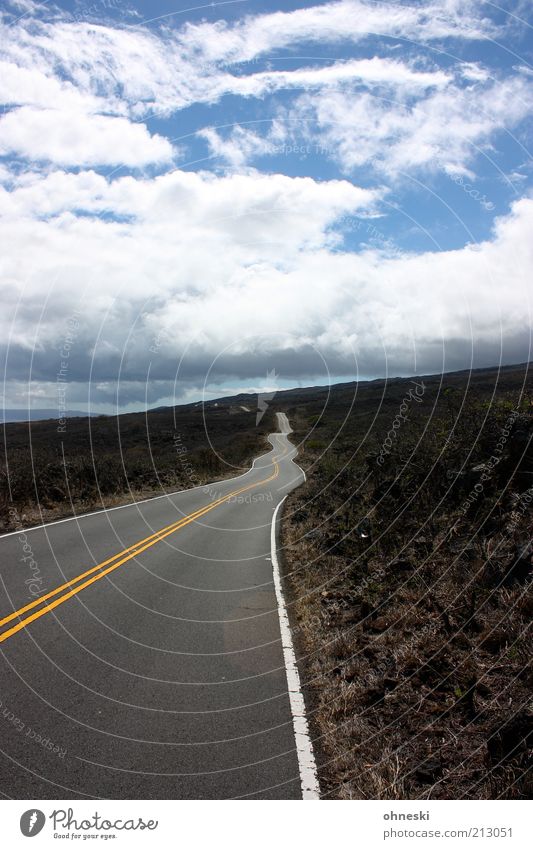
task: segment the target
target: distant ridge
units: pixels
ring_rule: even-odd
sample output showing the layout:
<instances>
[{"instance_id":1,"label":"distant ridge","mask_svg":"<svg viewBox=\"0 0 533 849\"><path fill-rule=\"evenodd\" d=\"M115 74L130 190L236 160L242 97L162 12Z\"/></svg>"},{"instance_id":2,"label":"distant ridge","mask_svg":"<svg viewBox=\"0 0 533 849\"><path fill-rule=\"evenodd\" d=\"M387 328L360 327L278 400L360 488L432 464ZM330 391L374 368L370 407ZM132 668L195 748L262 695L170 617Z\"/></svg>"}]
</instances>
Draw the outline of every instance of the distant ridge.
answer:
<instances>
[{"instance_id":1,"label":"distant ridge","mask_svg":"<svg viewBox=\"0 0 533 849\"><path fill-rule=\"evenodd\" d=\"M57 409L49 409L45 408L39 409L30 409L25 408L21 409L13 408L15 409L5 409L0 412L0 423L32 421L47 420L53 419L81 417L85 418L100 415L97 413L89 413L77 410L63 411L60 414Z\"/></svg>"},{"instance_id":2,"label":"distant ridge","mask_svg":"<svg viewBox=\"0 0 533 849\"><path fill-rule=\"evenodd\" d=\"M434 380L442 377L443 384L462 378L466 375L479 378L485 374L491 377L496 373L504 373L519 369L529 368L533 363L524 363L456 370L447 372L402 376L398 375L330 384L280 389L275 392L276 403L286 404L295 403L318 396L336 396L343 392L366 387L377 387L417 379ZM204 408L212 410L217 407L222 414L230 407L230 412L242 410L242 405L248 405L253 411L257 406L258 392L244 392L233 395L173 405L162 405L144 410L117 414L123 419L150 414L167 414L173 410L184 411ZM61 417L56 409L6 409L0 412L0 423L13 423L29 421L57 420ZM97 412L88 413L83 411L72 410L62 414L67 418L84 418L105 415Z\"/></svg>"},{"instance_id":3,"label":"distant ridge","mask_svg":"<svg viewBox=\"0 0 533 849\"><path fill-rule=\"evenodd\" d=\"M318 395L326 395L359 387L384 385L419 379L433 380L442 377L443 383L469 375L480 377L484 375L493 376L496 371L502 373L533 366L533 362L523 362L523 363L455 370L446 372L424 373L416 375L398 375L334 383L327 385L314 385L306 387L296 387L276 390L275 395L276 401L295 401ZM167 412L173 409L183 409L201 407L212 408L216 405L223 408L229 405L238 406L243 403L248 403L253 407L258 396L257 392L244 392L229 396L223 396L203 401L198 401L181 404L154 407L147 410L148 413Z\"/></svg>"}]
</instances>

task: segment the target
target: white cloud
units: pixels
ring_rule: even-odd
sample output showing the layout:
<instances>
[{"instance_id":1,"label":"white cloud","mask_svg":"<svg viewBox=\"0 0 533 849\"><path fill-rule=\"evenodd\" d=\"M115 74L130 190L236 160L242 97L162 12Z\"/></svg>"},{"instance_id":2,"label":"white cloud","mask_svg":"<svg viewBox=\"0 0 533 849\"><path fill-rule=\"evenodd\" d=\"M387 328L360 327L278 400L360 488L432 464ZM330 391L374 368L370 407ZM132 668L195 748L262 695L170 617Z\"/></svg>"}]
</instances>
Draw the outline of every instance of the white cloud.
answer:
<instances>
[{"instance_id":1,"label":"white cloud","mask_svg":"<svg viewBox=\"0 0 533 849\"><path fill-rule=\"evenodd\" d=\"M253 173L219 177L177 172L149 180L126 177L110 183L97 174L25 176L13 191L13 202L3 225L6 246L3 257L5 306L1 319L2 338L12 337L10 373L20 379L28 365L23 353L36 344L34 370L43 381L52 380L57 368L57 352L71 311L82 308L74 381L85 379L92 359L95 379L112 388L123 352L122 389L125 397L138 399L148 360L153 359L153 380L161 380L161 393L167 393L181 355L183 380L198 383L215 362L213 375L257 375L274 366L283 373L309 374L318 361L312 350L317 347L337 375L353 369L353 351L366 374L382 370L384 349L397 369L430 370L443 346L453 365L458 341L473 339L474 349L483 348L496 357L500 330L507 345L519 345L530 324L530 280L533 273L533 247L527 235L533 223L533 200L521 200L507 217L498 220L492 239L460 250L394 256L372 249L359 254L345 253L332 233L336 220L345 215L366 215L375 207L376 196L343 181L324 182ZM131 213L131 220L117 221L75 216L75 208ZM36 220L31 210L58 214L47 220ZM157 356L148 352L154 339L159 338Z\"/></svg>"},{"instance_id":2,"label":"white cloud","mask_svg":"<svg viewBox=\"0 0 533 849\"><path fill-rule=\"evenodd\" d=\"M94 165L122 165L133 169L151 164L168 163L173 157L173 148L169 141L158 135L150 135L144 124L134 124L126 118L88 114L72 110L38 109L28 106L23 106L5 113L0 119L0 155L12 154L27 158L32 161L49 161L54 163L79 167Z\"/></svg>"},{"instance_id":3,"label":"white cloud","mask_svg":"<svg viewBox=\"0 0 533 849\"><path fill-rule=\"evenodd\" d=\"M487 71L479 63L461 62L456 76L426 61L402 61L376 56L284 70L259 71L250 62L270 52L300 45L304 42L349 43L376 33L406 39L431 40L451 36L463 39L486 37L493 26L480 16L476 4L437 0L429 4L368 3L361 0L345 0L292 11L252 15L230 23L204 21L158 32L140 26L127 28L53 20L27 20L3 28L3 81L0 85L0 100L21 107L4 117L2 152L69 165L121 164L132 167L171 160L170 142L150 133L143 123L128 124L126 116L140 122L151 110L165 117L194 103L215 104L227 94L258 99L282 90L303 90L309 93L297 105L294 116L315 120L326 146L338 146L340 159L347 168L374 161L375 143L386 145L384 171L424 166L431 161L438 166L464 170L474 144L481 143L497 128L520 111L520 97L525 96L527 80L522 74L512 86L489 84ZM208 129L202 132L215 154L242 168L252 155L267 151L272 140L236 130L228 140ZM487 89L485 119L482 98L470 92L470 82Z\"/></svg>"},{"instance_id":4,"label":"white cloud","mask_svg":"<svg viewBox=\"0 0 533 849\"><path fill-rule=\"evenodd\" d=\"M405 65L378 58L336 64L333 68L312 68L289 71L255 73L249 62L270 52L298 45L305 41L326 44L355 41L377 33L401 38L425 40L450 36L469 39L483 37L492 31L490 23L480 19L473 4L467 3L460 9L443 0L424 6L342 0L337 2L292 11L250 16L230 24L225 22L186 24L181 29L156 33L141 27L122 28L83 23L22 21L16 26L4 26L1 33L4 57L11 81L5 84L11 92L3 95L10 103L14 87L21 102L62 108L76 96L106 103L106 111L122 113L125 106L138 116L153 108L166 115L195 102L213 102L228 93L256 96L283 88L320 87L351 78L410 87L441 85L446 78L445 73L416 71ZM20 66L17 73L9 66Z\"/></svg>"},{"instance_id":5,"label":"white cloud","mask_svg":"<svg viewBox=\"0 0 533 849\"><path fill-rule=\"evenodd\" d=\"M411 170L443 170L451 173L465 172L469 163L475 158L496 132L504 130L512 131L531 112L533 105L533 86L521 78L511 78L466 88L450 87L429 93L424 97L411 101L383 99L368 92L334 92L304 95L291 107L289 125L298 128L300 122L326 148L332 150L344 169L349 170L369 165L392 178Z\"/></svg>"},{"instance_id":6,"label":"white cloud","mask_svg":"<svg viewBox=\"0 0 533 849\"><path fill-rule=\"evenodd\" d=\"M93 171L70 174L58 170L44 176L31 172L19 176L12 191L4 193L4 211L22 218L37 215L54 215L81 210L95 213L107 212L119 216L129 216L138 223L168 222L172 229L183 226L190 220L209 228L214 219L217 228L223 228L236 218L271 214L283 215L281 226L274 218L266 224L271 232L284 227L292 216L292 230L310 233L314 230L318 239L324 228L341 213L373 210L381 195L375 190L362 189L346 181L317 182L310 178L291 178L280 174L265 175L255 172L245 175L233 175L221 178L208 173L192 173L176 170L152 179L142 179L129 176L111 181ZM242 221L238 229L242 234Z\"/></svg>"},{"instance_id":7,"label":"white cloud","mask_svg":"<svg viewBox=\"0 0 533 849\"><path fill-rule=\"evenodd\" d=\"M210 62L228 61L243 62L279 49L300 44L307 41L322 44L330 44L342 41L359 41L373 34L424 41L451 37L470 40L488 37L494 29L489 20L480 17L479 9L472 0L460 3L443 0L421 4L417 3L403 4L382 2L376 3L363 0L342 0L287 12L279 12L247 17L244 21L229 25L224 22L189 24L185 27L183 39L191 51L200 53Z\"/></svg>"},{"instance_id":8,"label":"white cloud","mask_svg":"<svg viewBox=\"0 0 533 849\"><path fill-rule=\"evenodd\" d=\"M235 125L225 138L213 128L204 128L197 133L198 137L203 138L207 143L212 157L221 159L232 167L243 168L251 158L273 153L275 146L267 137L262 137L250 130Z\"/></svg>"},{"instance_id":9,"label":"white cloud","mask_svg":"<svg viewBox=\"0 0 533 849\"><path fill-rule=\"evenodd\" d=\"M83 110L88 112L107 111L114 112L119 111L124 113L127 109L117 98L111 101L96 96L89 92L77 87L71 82L60 79L53 75L51 67L45 70L34 67L26 67L17 64L13 61L0 61L0 103L14 105L28 105L45 108L53 108L65 110L73 109L77 111Z\"/></svg>"},{"instance_id":10,"label":"white cloud","mask_svg":"<svg viewBox=\"0 0 533 849\"><path fill-rule=\"evenodd\" d=\"M26 14L35 14L41 9L43 4L39 2L34 2L34 0L9 0L9 5L22 12Z\"/></svg>"},{"instance_id":11,"label":"white cloud","mask_svg":"<svg viewBox=\"0 0 533 849\"><path fill-rule=\"evenodd\" d=\"M182 375L190 393L214 361L213 381L234 374L250 381L270 368L298 377L316 372L316 346L337 375L351 372L354 352L367 375L382 371L384 350L399 371L439 370L438 353L444 347L453 365L464 365L464 350L471 333L476 349L497 358L497 334L518 351L529 328L529 286L533 265L528 228L533 224L533 200L523 199L498 221L491 237L476 247L414 255L382 250L344 251L338 218L379 216L388 189L364 189L346 180L319 180L258 173L248 163L293 141L315 142L337 159L345 173L364 166L366 182L394 185L400 172L469 172L478 149L488 149L500 131L514 131L532 107L531 78L523 72L492 75L482 63L438 58L444 38L470 41L497 33L473 0L431 0L427 3L342 1L292 11L250 15L230 22L201 22L163 30L67 22L59 10L2 29L0 99L8 108L0 118L0 152L19 160L0 167L0 212L4 229L2 336L11 339L9 374L23 381L35 343L34 374L44 392L53 385L58 351L69 314L81 306L82 318L70 378L81 392L92 361L99 397L112 397L123 352L122 379L126 394L142 403L147 363L152 359L151 400L169 394L176 364L184 354ZM193 104L217 104L228 94L257 100L287 92L264 108L239 109L235 126L224 102L216 114L226 127L199 126L189 112L182 132L206 142L213 157L240 172L223 175L172 170L176 153L169 139L149 131L149 113L168 117ZM112 166L141 170L152 164L168 170L157 177L122 175L112 180L97 171ZM374 56L346 58L352 45L373 37ZM346 57L341 60L297 59L307 43L312 50ZM260 70L254 61L274 55L296 64ZM398 39L405 53L393 60L377 54ZM148 350L159 339L154 357Z\"/></svg>"},{"instance_id":12,"label":"white cloud","mask_svg":"<svg viewBox=\"0 0 533 849\"><path fill-rule=\"evenodd\" d=\"M464 62L459 65L459 71L465 80L477 82L485 82L490 78L490 74L488 70L478 63L474 62Z\"/></svg>"},{"instance_id":13,"label":"white cloud","mask_svg":"<svg viewBox=\"0 0 533 849\"><path fill-rule=\"evenodd\" d=\"M377 57L366 59L338 62L322 67L306 67L291 71L269 71L241 76L222 75L216 79L214 88L210 89L209 96L217 99L227 92L246 96L262 97L266 94L286 89L302 89L306 90L327 89L353 83L361 83L399 89L407 94L447 85L451 81L451 76L439 70L431 71L417 71L405 63Z\"/></svg>"},{"instance_id":14,"label":"white cloud","mask_svg":"<svg viewBox=\"0 0 533 849\"><path fill-rule=\"evenodd\" d=\"M451 0L436 0L428 4L369 3L362 0L342 0L292 11L250 15L236 21L188 23L177 29L156 31L140 26L125 27L69 22L59 17L24 20L1 29L3 61L0 68L0 101L21 107L4 117L2 152L69 165L121 164L132 167L171 160L170 142L150 133L143 123L126 124L127 116L138 122L151 112L168 116L195 103L214 104L228 94L258 99L286 89L309 91L308 100L301 100L296 116L314 112L319 126L340 149L340 156L347 167L371 160L367 153L374 140L393 144L393 168L422 165L432 158L438 162L438 136L442 133L444 149L454 130L458 133L451 159L464 158L465 145L484 134L477 131L478 113L451 73L425 62L402 61L376 56L284 70L259 71L251 62L270 53L306 43L345 44L377 34L404 39L424 41L449 37L468 39L486 37L494 28L473 2L459 4ZM224 144L224 159L243 168L252 154L267 151L270 140L236 130L229 141L208 129L203 133L215 153ZM457 79L462 83L487 82L487 71L477 63L462 62ZM442 108L452 110L451 130L442 126L447 120L424 122L423 113ZM507 114L520 92L516 86L508 95ZM421 111L412 102L406 115L403 104L410 98L421 103ZM359 132L350 125L356 120L362 122ZM366 99L353 93L368 91ZM355 142L356 154L349 153ZM39 137L40 156L35 137Z\"/></svg>"}]
</instances>

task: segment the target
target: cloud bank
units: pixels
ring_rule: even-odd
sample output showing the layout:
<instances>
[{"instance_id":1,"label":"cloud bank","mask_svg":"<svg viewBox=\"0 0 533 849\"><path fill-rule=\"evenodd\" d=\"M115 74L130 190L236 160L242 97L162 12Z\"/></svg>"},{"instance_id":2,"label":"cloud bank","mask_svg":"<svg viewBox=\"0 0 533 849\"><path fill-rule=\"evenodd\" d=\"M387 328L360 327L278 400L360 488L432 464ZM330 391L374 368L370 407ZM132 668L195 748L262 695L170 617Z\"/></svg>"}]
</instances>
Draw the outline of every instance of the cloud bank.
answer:
<instances>
[{"instance_id":1,"label":"cloud bank","mask_svg":"<svg viewBox=\"0 0 533 849\"><path fill-rule=\"evenodd\" d=\"M30 4L23 18L4 12L0 28L0 213L3 232L1 329L8 406L24 406L29 391L35 405L50 406L66 334L75 315L76 329L68 357L69 399L74 407L88 400L106 410L117 401L124 406L198 397L203 387L252 386L271 368L293 382L433 371L526 359L530 352L533 201L527 189L527 169L508 160L511 141L525 163L528 159L525 125L533 106L533 80L523 60L488 65L479 49L488 39L504 43L509 24L483 14L475 2L379 3L343 0L291 11L244 14L242 18L126 25L119 21L74 21L56 7L48 12ZM451 177L475 178L479 163L491 161L514 188L513 201L497 211L484 238L451 249L438 243L441 201L414 216L407 193L411 182L429 181L434 196L448 192ZM390 221L398 209L411 224L411 234L426 232L431 215L433 248L402 244ZM310 147L320 151L320 163L308 166L286 152Z\"/></svg>"}]
</instances>

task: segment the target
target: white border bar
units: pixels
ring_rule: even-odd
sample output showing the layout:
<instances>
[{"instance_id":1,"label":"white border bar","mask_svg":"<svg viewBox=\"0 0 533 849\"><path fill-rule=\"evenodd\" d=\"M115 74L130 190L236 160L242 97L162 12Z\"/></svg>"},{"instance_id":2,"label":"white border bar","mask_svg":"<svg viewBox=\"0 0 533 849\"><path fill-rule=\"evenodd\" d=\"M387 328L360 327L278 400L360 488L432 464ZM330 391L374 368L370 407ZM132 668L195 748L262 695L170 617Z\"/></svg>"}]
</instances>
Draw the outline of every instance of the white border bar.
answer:
<instances>
[{"instance_id":1,"label":"white border bar","mask_svg":"<svg viewBox=\"0 0 533 849\"><path fill-rule=\"evenodd\" d=\"M310 738L299 674L296 662L288 615L282 589L276 542L277 515L285 499L285 497L277 506L274 512L271 527L271 553L273 568L273 577L279 616L281 638L293 724L302 791L302 799L307 800L316 800L320 798L320 791L314 754Z\"/></svg>"}]
</instances>

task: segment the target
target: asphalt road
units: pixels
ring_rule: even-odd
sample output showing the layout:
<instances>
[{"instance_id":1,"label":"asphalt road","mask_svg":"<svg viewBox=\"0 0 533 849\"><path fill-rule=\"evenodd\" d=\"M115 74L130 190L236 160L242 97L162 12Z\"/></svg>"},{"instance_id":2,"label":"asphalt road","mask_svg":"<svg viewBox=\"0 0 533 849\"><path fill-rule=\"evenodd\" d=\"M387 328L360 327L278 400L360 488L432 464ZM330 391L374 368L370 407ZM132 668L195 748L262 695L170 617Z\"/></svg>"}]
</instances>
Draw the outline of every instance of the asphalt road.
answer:
<instances>
[{"instance_id":1,"label":"asphalt road","mask_svg":"<svg viewBox=\"0 0 533 849\"><path fill-rule=\"evenodd\" d=\"M7 798L55 799L80 798L302 798L272 569L271 528L275 507L304 476L292 459L297 452L288 440L289 424L284 414L278 414L281 433L271 434L272 451L256 459L252 469L241 477L112 510L0 537L0 748L0 791Z\"/></svg>"}]
</instances>

